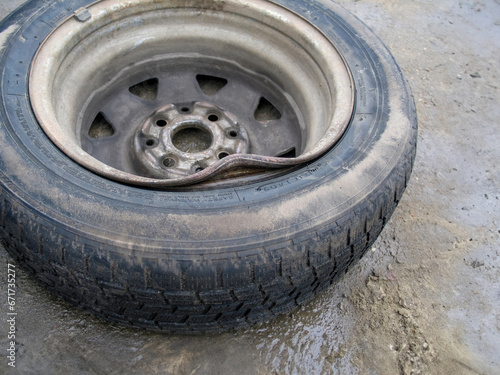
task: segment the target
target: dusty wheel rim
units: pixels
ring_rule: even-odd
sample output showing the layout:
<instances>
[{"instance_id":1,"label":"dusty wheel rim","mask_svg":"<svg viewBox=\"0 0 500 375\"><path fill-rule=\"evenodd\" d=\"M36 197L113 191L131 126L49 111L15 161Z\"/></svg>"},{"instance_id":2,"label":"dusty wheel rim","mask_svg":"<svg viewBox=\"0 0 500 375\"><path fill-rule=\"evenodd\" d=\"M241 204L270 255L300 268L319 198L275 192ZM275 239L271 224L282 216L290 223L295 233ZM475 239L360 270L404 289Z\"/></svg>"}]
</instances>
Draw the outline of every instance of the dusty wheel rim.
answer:
<instances>
[{"instance_id":1,"label":"dusty wheel rim","mask_svg":"<svg viewBox=\"0 0 500 375\"><path fill-rule=\"evenodd\" d=\"M328 150L339 140L349 123L354 105L354 89L348 67L332 43L314 26L290 10L266 1L248 1L172 2L103 0L81 10L54 30L40 47L32 65L29 86L30 101L38 121L49 138L68 156L81 165L107 178L135 185L162 187L193 184L240 166L276 168L299 164L314 159ZM190 133L182 142L207 143L200 149L192 150L175 144L175 137Z\"/></svg>"}]
</instances>

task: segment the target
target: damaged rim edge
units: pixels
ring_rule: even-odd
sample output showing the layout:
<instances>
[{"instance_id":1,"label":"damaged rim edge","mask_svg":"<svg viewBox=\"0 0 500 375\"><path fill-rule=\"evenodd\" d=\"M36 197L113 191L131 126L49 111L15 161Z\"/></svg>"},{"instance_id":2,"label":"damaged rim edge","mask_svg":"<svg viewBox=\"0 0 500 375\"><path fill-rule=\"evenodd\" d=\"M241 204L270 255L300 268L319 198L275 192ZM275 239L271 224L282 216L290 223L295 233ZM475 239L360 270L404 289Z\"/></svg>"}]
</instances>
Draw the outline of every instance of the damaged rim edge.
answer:
<instances>
[{"instance_id":1,"label":"damaged rim edge","mask_svg":"<svg viewBox=\"0 0 500 375\"><path fill-rule=\"evenodd\" d=\"M278 168L297 165L317 158L332 147L341 137L350 122L354 106L354 88L350 72L343 58L329 40L314 26L297 14L276 4L257 0L246 1L232 0L203 2L136 0L125 2L117 0L101 0L78 12L55 29L40 46L32 65L29 84L29 96L36 118L46 134L60 150L77 163L94 172L109 179L134 185L154 187L180 186L198 183L237 167ZM235 153L218 150L213 162L200 168L191 168L189 174L170 177L157 176L149 172L142 174L126 168L121 169L100 160L82 147L82 127L104 94L112 92L126 76L154 77L160 73L169 74L164 66L170 66L179 59L192 62L196 68L204 66L203 62L221 61L221 66L236 67L237 74L248 72L249 81L259 78L263 84L276 89L296 112L298 127L296 141L300 146L298 156L290 157L252 153L252 149L258 149L259 136L272 128L272 122L233 119L232 108L225 108L215 100L213 107L248 134L249 146L234 146ZM170 101L161 103L157 101L140 105L151 110L147 116L153 118L160 108L171 105ZM194 106L207 106L204 95L190 99ZM123 144L130 144L130 153L134 148L133 137L125 134ZM161 168L173 166L175 158L163 157L164 162ZM148 120L144 117L139 123L131 126L139 129ZM196 128L206 128L201 119ZM254 132L249 122L255 122ZM117 127L117 138L122 128ZM155 145L155 141L149 141L148 145ZM254 107L247 109L253 113ZM224 75L224 69L218 75Z\"/></svg>"}]
</instances>

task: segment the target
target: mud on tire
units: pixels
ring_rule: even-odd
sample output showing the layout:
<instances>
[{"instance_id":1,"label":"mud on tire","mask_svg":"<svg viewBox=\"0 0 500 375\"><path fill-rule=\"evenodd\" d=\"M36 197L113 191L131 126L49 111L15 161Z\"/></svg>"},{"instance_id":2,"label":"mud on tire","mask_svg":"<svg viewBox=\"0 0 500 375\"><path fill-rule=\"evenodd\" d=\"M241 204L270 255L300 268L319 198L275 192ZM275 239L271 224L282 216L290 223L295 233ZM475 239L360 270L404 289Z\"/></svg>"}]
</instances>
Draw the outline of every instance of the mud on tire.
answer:
<instances>
[{"instance_id":1,"label":"mud on tire","mask_svg":"<svg viewBox=\"0 0 500 375\"><path fill-rule=\"evenodd\" d=\"M347 131L334 147L316 160L276 175L235 185L162 189L135 187L102 177L75 163L56 147L41 129L31 108L28 93L31 62L41 42L61 21L93 2L89 0L60 1L32 1L13 13L0 24L0 32L8 36L1 55L0 158L0 234L3 245L25 269L66 301L107 319L149 329L183 333L220 331L247 326L291 311L331 285L362 257L380 233L398 204L410 176L416 148L417 122L413 99L398 67L390 54L377 37L356 18L334 3L327 7L321 3L298 0L280 0L276 2L300 15L316 26L339 50L351 72L356 92L356 105Z\"/></svg>"}]
</instances>

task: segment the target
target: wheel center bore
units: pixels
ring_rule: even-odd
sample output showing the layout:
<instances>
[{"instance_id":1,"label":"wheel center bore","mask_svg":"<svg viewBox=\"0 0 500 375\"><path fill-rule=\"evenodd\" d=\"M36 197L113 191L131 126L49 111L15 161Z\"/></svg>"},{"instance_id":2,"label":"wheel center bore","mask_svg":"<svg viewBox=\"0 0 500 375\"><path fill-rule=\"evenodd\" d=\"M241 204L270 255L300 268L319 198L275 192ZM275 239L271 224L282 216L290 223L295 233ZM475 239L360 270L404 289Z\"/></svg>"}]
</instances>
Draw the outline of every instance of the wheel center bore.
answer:
<instances>
[{"instance_id":1,"label":"wheel center bore","mask_svg":"<svg viewBox=\"0 0 500 375\"><path fill-rule=\"evenodd\" d=\"M146 119L142 125L136 132L134 138L134 156L141 166L143 174L158 178L171 178L189 175L200 171L217 162L221 159L232 154L248 152L249 142L247 132L239 123L234 115L207 102L192 102L194 103L170 104L159 109Z\"/></svg>"}]
</instances>

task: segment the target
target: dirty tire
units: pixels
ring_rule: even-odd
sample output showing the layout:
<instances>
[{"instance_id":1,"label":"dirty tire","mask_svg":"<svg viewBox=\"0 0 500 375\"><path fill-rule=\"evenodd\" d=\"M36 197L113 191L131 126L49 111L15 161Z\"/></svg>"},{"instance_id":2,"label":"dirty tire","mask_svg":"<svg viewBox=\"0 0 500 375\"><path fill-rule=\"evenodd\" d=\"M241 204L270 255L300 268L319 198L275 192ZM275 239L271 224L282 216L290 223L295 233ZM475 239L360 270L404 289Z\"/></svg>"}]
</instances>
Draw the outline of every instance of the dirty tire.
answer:
<instances>
[{"instance_id":1,"label":"dirty tire","mask_svg":"<svg viewBox=\"0 0 500 375\"><path fill-rule=\"evenodd\" d=\"M5 39L1 60L0 169L1 240L4 246L25 269L66 301L113 321L150 329L183 333L221 331L248 326L291 311L334 283L362 256L375 240L395 209L410 176L416 148L417 123L413 99L397 65L388 51L366 26L339 6L300 0L280 0L276 2L301 15L319 28L340 51L351 71L356 91L356 107L349 128L336 146L314 162L272 179L239 186L165 191L128 186L102 178L76 164L51 143L40 128L32 112L27 92L30 64L40 43L59 23L78 9L93 2L88 0L31 1L0 23L0 36Z\"/></svg>"}]
</instances>

